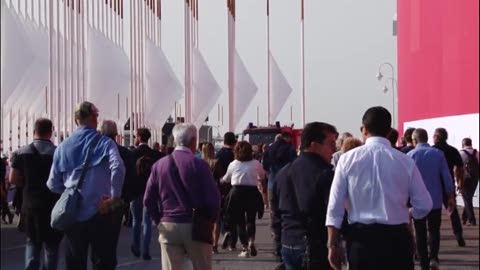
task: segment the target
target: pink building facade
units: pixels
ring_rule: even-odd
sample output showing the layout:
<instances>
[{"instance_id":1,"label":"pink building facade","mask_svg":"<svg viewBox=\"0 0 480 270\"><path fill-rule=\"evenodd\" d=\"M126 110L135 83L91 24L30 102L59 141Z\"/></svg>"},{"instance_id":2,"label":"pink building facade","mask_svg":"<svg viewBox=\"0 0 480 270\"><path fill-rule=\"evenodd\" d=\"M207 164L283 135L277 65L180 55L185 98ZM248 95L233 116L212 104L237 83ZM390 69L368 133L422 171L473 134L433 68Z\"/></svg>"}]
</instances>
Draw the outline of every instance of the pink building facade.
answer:
<instances>
[{"instance_id":1,"label":"pink building facade","mask_svg":"<svg viewBox=\"0 0 480 270\"><path fill-rule=\"evenodd\" d=\"M460 149L462 138L467 137L473 138L474 147L479 148L479 17L479 0L463 0L459 1L443 0L402 0L397 3L398 27L398 94L399 128L401 132L407 127L421 127L427 129L431 138L436 127L445 127L449 132L449 143Z\"/></svg>"}]
</instances>

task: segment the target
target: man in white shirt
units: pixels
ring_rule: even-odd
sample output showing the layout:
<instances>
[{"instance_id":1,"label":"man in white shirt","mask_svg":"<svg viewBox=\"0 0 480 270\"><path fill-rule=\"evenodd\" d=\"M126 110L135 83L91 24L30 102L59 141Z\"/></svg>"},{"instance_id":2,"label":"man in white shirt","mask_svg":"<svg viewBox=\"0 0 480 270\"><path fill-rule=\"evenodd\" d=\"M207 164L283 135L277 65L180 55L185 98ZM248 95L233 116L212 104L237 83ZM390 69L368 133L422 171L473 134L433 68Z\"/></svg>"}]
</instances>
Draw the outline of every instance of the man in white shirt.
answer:
<instances>
[{"instance_id":1,"label":"man in white shirt","mask_svg":"<svg viewBox=\"0 0 480 270\"><path fill-rule=\"evenodd\" d=\"M341 269L341 265L343 252L340 243L339 231L343 220L345 207L348 213L349 232L347 236L347 244L349 269L353 270L360 269L394 269L403 270L414 269L412 242L412 237L407 227L411 215L416 219L425 217L430 211L432 207L432 200L423 182L422 177L413 160L401 152L394 149L386 138L391 129L391 115L384 107L372 107L366 111L363 117L362 134L365 140L365 145L352 150L342 155L337 165L330 193L326 222L328 229L328 237L329 259L331 266L335 269ZM407 204L408 200L412 206L410 213Z\"/></svg>"}]
</instances>

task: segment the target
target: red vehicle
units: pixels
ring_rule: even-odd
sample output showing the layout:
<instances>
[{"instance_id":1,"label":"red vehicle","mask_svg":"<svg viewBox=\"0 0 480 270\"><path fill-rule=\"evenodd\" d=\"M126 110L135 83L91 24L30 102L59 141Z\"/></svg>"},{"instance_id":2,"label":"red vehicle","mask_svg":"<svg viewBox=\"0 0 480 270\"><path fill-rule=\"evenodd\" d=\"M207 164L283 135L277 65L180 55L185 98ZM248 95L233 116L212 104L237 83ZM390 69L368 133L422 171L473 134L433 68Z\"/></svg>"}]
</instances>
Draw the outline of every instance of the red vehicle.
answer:
<instances>
[{"instance_id":1,"label":"red vehicle","mask_svg":"<svg viewBox=\"0 0 480 270\"><path fill-rule=\"evenodd\" d=\"M297 150L300 145L300 141L301 137L302 129L294 129L291 127L284 126L284 127L273 126L269 127L254 127L248 128L243 131L243 136L248 136L248 140L250 144L254 145L263 144L269 144L273 143L276 135L284 132L288 133L292 135L292 143Z\"/></svg>"}]
</instances>

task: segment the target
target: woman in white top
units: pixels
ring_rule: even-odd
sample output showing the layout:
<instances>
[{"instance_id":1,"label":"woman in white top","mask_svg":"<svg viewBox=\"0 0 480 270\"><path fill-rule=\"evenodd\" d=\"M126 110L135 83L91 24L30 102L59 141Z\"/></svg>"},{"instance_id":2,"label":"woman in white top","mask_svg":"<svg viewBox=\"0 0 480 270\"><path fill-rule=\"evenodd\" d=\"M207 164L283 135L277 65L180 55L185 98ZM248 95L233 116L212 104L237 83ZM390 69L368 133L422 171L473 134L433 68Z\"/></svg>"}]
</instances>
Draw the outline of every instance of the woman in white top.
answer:
<instances>
[{"instance_id":1,"label":"woman in white top","mask_svg":"<svg viewBox=\"0 0 480 270\"><path fill-rule=\"evenodd\" d=\"M235 160L229 164L227 171L221 182L231 182L232 189L226 199L225 206L225 215L224 219L230 230L227 234L231 234L231 239L236 239L237 228L238 230L238 235L243 248L238 257L243 257L256 256L257 252L254 243L256 227L255 224L257 213L259 218L263 217L264 205L262 197L257 187L258 182L265 177L265 173L259 161L253 158L252 147L248 142L243 141L237 143L234 149Z\"/></svg>"}]
</instances>

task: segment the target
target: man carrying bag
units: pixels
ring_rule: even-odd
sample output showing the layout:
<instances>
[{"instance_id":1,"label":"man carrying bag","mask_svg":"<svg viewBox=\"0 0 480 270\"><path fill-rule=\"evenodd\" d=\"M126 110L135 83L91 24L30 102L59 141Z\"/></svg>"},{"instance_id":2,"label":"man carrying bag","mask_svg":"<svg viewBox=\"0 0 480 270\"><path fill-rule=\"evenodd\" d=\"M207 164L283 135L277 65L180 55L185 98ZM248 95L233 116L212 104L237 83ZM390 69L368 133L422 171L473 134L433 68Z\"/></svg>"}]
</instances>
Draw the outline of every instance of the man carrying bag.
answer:
<instances>
[{"instance_id":1,"label":"man carrying bag","mask_svg":"<svg viewBox=\"0 0 480 270\"><path fill-rule=\"evenodd\" d=\"M111 215L113 206L117 204L121 195L125 171L124 165L114 141L107 137L100 135L96 130L98 123L98 109L91 102L82 102L75 111L75 121L79 127L64 141L59 145L54 154L52 167L47 185L50 191L61 194L68 191L70 195L77 194L64 201L60 200L56 207L61 209L61 203L77 199L75 206L65 208L65 212L76 208L75 213L60 223L55 209L52 214L52 225L65 229L66 251L66 269L87 269L88 247L92 248L91 255L94 269L116 269L116 251L111 243L112 239L108 237L108 232L111 228ZM63 198L69 197L64 193Z\"/></svg>"},{"instance_id":2,"label":"man carrying bag","mask_svg":"<svg viewBox=\"0 0 480 270\"><path fill-rule=\"evenodd\" d=\"M209 168L208 164L199 158L195 157L193 153L196 148L197 136L196 128L191 124L177 124L172 131L175 142L177 146L169 158L163 158L154 164L148 181L144 198L144 204L149 214L158 226L163 270L174 269L183 269L185 257L188 256L195 270L207 270L212 269L212 225L218 214L220 205L220 199L218 189Z\"/></svg>"}]
</instances>

